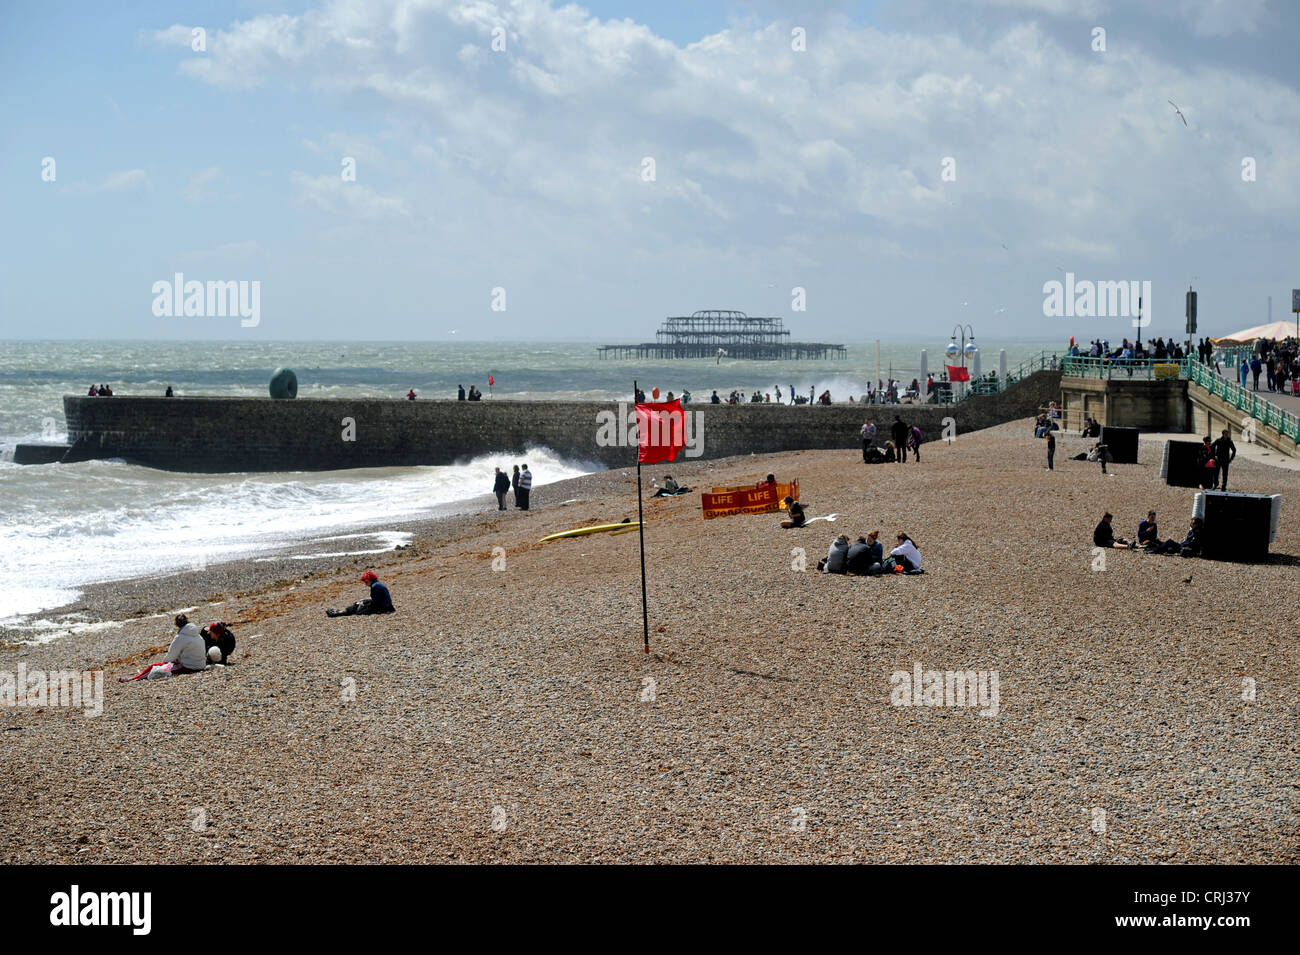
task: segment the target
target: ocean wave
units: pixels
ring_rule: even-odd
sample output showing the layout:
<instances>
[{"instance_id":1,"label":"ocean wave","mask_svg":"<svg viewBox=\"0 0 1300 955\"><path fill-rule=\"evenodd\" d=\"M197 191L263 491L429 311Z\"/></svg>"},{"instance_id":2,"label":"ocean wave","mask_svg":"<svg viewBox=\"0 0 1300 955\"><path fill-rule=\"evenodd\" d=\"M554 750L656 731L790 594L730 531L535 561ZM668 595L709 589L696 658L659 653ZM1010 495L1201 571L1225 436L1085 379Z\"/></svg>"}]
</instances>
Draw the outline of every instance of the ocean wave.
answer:
<instances>
[{"instance_id":1,"label":"ocean wave","mask_svg":"<svg viewBox=\"0 0 1300 955\"><path fill-rule=\"evenodd\" d=\"M154 574L185 571L228 560L266 555L314 535L427 517L435 507L490 495L495 465L508 471L514 462L528 461L536 487L599 470L600 465L567 460L546 448L536 447L523 454L485 454L459 465L280 474L198 475L156 471L123 463L102 461L0 470L0 488L8 505L0 529L0 573L5 579L39 581L39 588L10 588L0 596L0 619L34 612L71 601L88 584ZM389 536L380 550L392 549L400 538ZM351 550L329 546L329 552Z\"/></svg>"}]
</instances>

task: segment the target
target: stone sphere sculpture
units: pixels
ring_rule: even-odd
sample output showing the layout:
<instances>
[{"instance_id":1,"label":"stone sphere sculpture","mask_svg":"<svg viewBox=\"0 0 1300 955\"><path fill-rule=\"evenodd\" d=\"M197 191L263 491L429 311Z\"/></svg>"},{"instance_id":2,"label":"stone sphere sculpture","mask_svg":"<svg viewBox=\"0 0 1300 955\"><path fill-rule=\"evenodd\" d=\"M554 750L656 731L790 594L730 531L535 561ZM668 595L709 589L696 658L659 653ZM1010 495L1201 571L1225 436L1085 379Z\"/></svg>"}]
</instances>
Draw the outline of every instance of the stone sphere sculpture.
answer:
<instances>
[{"instance_id":1,"label":"stone sphere sculpture","mask_svg":"<svg viewBox=\"0 0 1300 955\"><path fill-rule=\"evenodd\" d=\"M270 397L278 399L291 399L296 397L297 391L297 383L296 374L290 369L281 367L275 370L270 380Z\"/></svg>"}]
</instances>

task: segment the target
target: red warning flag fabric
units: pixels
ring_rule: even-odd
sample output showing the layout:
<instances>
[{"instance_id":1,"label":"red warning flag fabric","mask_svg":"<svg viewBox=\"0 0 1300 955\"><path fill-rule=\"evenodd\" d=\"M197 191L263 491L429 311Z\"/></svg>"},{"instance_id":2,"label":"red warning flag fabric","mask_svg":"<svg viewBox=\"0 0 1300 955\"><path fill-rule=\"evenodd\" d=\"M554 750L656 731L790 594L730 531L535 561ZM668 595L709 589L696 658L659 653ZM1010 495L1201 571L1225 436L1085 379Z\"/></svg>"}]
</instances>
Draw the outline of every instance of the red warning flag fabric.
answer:
<instances>
[{"instance_id":1,"label":"red warning flag fabric","mask_svg":"<svg viewBox=\"0 0 1300 955\"><path fill-rule=\"evenodd\" d=\"M638 463L655 463L675 460L679 452L685 448L685 413L682 409L680 399L675 399L671 402L639 403L635 406L638 435Z\"/></svg>"}]
</instances>

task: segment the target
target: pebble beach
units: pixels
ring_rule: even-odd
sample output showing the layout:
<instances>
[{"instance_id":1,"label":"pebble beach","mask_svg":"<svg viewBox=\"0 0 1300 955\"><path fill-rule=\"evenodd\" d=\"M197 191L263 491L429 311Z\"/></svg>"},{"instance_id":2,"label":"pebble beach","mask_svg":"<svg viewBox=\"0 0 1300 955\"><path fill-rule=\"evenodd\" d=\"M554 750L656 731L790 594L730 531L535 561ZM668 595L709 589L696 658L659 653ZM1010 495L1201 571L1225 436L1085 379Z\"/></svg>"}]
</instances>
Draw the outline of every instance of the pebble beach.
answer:
<instances>
[{"instance_id":1,"label":"pebble beach","mask_svg":"<svg viewBox=\"0 0 1300 955\"><path fill-rule=\"evenodd\" d=\"M7 863L829 862L988 863L1294 863L1300 860L1300 764L1296 578L1300 555L1300 474L1243 457L1232 466L1233 490L1285 495L1271 562L1254 566L1111 550L1097 568L1090 532L1106 509L1130 539L1148 508L1158 511L1162 537L1182 538L1195 494L1159 478L1160 444L1144 439L1138 465L1099 466L1068 460L1088 443L1062 434L1051 474L1028 419L922 446L920 463L863 466L859 450L799 452L653 466L644 483L668 473L695 488L797 477L810 518L835 512L837 521L780 531L776 513L701 521L699 493L644 502L651 653L643 654L637 533L537 542L547 533L638 517L634 467L538 487L531 512L498 512L488 495L415 523L411 547L373 557L235 562L194 573L96 586L69 610L117 625L33 645L1 633L0 670L104 670L103 713L28 705L0 708L0 859ZM165 680L117 683L165 650L179 608L197 622L228 620L240 641L231 666ZM904 530L924 553L924 575L853 579L815 571L832 538L879 528L887 547ZM891 675L922 669L996 674L998 707L894 705ZM326 619L323 612L366 595L357 575L369 567L392 589L396 615Z\"/></svg>"}]
</instances>

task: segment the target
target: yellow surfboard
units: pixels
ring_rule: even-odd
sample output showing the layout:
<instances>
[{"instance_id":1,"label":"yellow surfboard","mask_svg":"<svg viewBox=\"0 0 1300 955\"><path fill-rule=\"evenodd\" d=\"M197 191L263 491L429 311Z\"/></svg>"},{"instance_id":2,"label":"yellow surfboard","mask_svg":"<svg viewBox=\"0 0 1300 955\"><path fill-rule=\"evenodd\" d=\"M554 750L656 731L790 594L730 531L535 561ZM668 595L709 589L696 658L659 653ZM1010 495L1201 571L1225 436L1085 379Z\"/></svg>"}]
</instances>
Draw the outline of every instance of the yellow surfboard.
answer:
<instances>
[{"instance_id":1,"label":"yellow surfboard","mask_svg":"<svg viewBox=\"0 0 1300 955\"><path fill-rule=\"evenodd\" d=\"M630 522L599 525L577 528L553 534L539 539L539 543L558 539L583 536L600 533L634 529L640 527L640 522Z\"/></svg>"}]
</instances>

